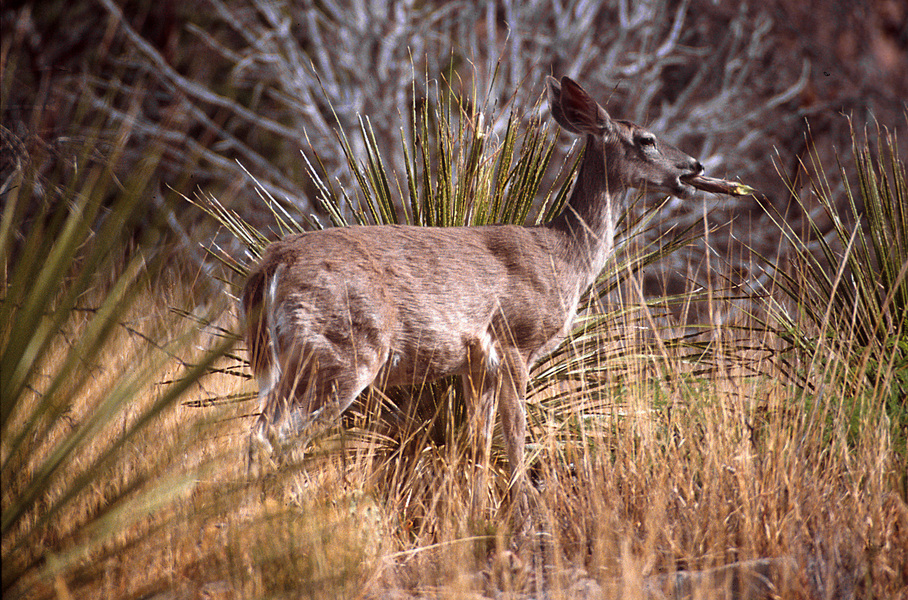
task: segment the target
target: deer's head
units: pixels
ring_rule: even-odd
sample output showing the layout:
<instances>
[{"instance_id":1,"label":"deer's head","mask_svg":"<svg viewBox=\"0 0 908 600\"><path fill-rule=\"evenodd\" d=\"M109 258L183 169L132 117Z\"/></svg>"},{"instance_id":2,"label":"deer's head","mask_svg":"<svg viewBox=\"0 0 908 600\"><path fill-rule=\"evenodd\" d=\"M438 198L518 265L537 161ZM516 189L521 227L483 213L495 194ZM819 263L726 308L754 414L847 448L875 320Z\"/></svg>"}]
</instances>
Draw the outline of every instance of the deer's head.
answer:
<instances>
[{"instance_id":1,"label":"deer's head","mask_svg":"<svg viewBox=\"0 0 908 600\"><path fill-rule=\"evenodd\" d=\"M631 122L611 118L604 108L594 101L584 89L568 77L563 77L560 82L550 76L547 80L549 99L553 116L562 128L577 134L587 136L588 143L603 144L604 168L610 187L617 190L632 187L670 194L683 199L694 197L697 189L686 180L701 174L703 168L699 161L657 138L653 133Z\"/></svg>"}]
</instances>

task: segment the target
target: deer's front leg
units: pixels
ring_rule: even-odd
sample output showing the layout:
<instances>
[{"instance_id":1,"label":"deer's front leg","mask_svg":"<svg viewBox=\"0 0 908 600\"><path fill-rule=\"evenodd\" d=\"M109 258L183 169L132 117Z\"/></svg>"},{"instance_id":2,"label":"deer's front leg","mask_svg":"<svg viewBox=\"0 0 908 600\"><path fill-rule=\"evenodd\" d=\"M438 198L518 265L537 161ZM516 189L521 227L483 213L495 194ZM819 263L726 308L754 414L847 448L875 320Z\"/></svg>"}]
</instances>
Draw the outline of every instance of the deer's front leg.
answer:
<instances>
[{"instance_id":1,"label":"deer's front leg","mask_svg":"<svg viewBox=\"0 0 908 600\"><path fill-rule=\"evenodd\" d=\"M467 453L473 463L475 474L472 484L472 508L473 518L478 518L485 510L488 504L487 473L490 461L491 443L495 412L494 405L495 387L486 383L484 374L477 372L461 377L467 408Z\"/></svg>"},{"instance_id":2,"label":"deer's front leg","mask_svg":"<svg viewBox=\"0 0 908 600\"><path fill-rule=\"evenodd\" d=\"M505 446L508 456L511 479L510 484L511 488L519 492L523 481L526 477L524 462L526 427L525 397L528 378L528 370L524 360L517 350L512 350L505 354L499 386L498 410L501 417Z\"/></svg>"},{"instance_id":3,"label":"deer's front leg","mask_svg":"<svg viewBox=\"0 0 908 600\"><path fill-rule=\"evenodd\" d=\"M499 354L488 335L484 335L468 342L467 371L462 377L463 390L467 406L467 442L476 473L472 487L472 511L474 518L479 518L485 511L488 504L489 494L487 482L487 472L489 468L492 436L496 409L495 401L500 381L500 363Z\"/></svg>"},{"instance_id":4,"label":"deer's front leg","mask_svg":"<svg viewBox=\"0 0 908 600\"><path fill-rule=\"evenodd\" d=\"M531 497L532 489L526 473L524 454L526 430L526 421L525 400L528 377L528 370L525 360L515 348L505 354L498 396L498 406L501 419L505 446L508 456L510 472L509 493L514 523L520 535L528 533L532 530Z\"/></svg>"}]
</instances>

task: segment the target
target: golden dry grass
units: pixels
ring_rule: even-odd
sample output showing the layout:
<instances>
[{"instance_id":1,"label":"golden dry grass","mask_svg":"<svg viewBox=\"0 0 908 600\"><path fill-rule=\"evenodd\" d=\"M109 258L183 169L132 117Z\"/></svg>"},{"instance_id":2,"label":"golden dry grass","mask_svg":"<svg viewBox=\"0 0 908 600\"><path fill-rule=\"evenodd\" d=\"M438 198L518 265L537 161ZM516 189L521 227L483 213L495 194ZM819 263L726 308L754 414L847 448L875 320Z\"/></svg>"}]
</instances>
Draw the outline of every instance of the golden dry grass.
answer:
<instances>
[{"instance_id":1,"label":"golden dry grass","mask_svg":"<svg viewBox=\"0 0 908 600\"><path fill-rule=\"evenodd\" d=\"M875 410L854 424L853 403L831 386L812 399L772 375L772 364L765 364L763 377L733 375L647 380L647 369L638 364L635 382L596 402L576 391L565 409L535 412L530 442L537 493L537 540L518 539L509 526L503 463L491 464L490 512L471 514L472 466L456 433L433 438L415 429L388 437L377 402L366 399L342 427L324 435L302 461L246 481L246 436L255 400L224 400L254 392L254 383L231 374L213 374L202 380L179 406L166 412L120 453L112 466L57 519L43 526L30 555L66 547L67 535L81 535L94 510L125 487L175 486L158 491L161 501L54 580L27 580L11 592L33 598L302 598L483 598L501 595L516 598L658 598L675 580L665 576L681 571L701 571L690 597L736 597L734 578L712 577L703 570L761 558L776 559L778 598L895 598L908 590L908 523L901 458L891 447L889 424ZM155 359L147 339L123 329L103 355L85 359L93 381L53 430L52 439L34 441L34 460L18 476L25 481L32 466L94 408L118 376ZM154 339L181 325L160 300L147 295L123 322ZM69 473L74 478L160 390L153 384L136 395L135 404L76 457ZM181 373L180 361L171 359L158 370L156 381L168 381ZM66 477L47 490L47 504L67 489ZM74 321L60 341L62 352L81 326ZM545 402L530 398L537 410Z\"/></svg>"},{"instance_id":2,"label":"golden dry grass","mask_svg":"<svg viewBox=\"0 0 908 600\"><path fill-rule=\"evenodd\" d=\"M26 422L51 377L86 327L87 312L73 313L23 399L2 399L16 405L1 442L3 517L51 458L87 427L125 380L136 384L129 401L74 451L2 539L4 598L400 598L742 598L747 584L765 576L775 587L757 593L784 598L908 598L908 481L905 450L881 406L889 372L874 389L848 379L836 358L804 369L801 389L785 379L769 351L746 373L732 364L703 376L668 352L596 371L599 381L545 388L531 398L529 461L534 471L537 539L514 536L505 499L506 478L499 445L490 465L473 465L457 428L457 411L445 401L432 429L420 429L421 419L391 419L378 393L358 404L343 427L325 433L303 459L248 482L245 464L247 430L255 407L253 382L224 372L207 376L123 445L120 439L215 342L207 331L167 310L202 305L211 299L174 281L153 281L99 354L82 354L78 369L89 379L45 431ZM310 136L329 165L345 164L330 123L300 121L289 137L262 135L258 126L297 112L301 75L284 57L307 59L307 48L279 44L286 33L255 25L257 45L222 61L183 39L180 52L205 65L201 73L190 66L186 81L223 92L234 118L216 116L186 93L163 123L150 97L169 98L173 82L152 58L136 58L136 44L113 40L131 17L98 29L96 14L75 15L73 36L102 35L89 54L69 52L71 59L86 66L88 79L73 79L69 69L43 69L56 44L21 45L14 40L57 40L58 19L24 7L17 15L15 36L3 36L4 86L4 138L20 171L48 160L32 196L22 191L20 203L75 200L55 186L106 197L106 186L80 181L95 160L128 177L148 171L126 190L143 202L162 190L158 178L177 189L234 190L247 176L221 148L248 154L268 185L301 199L314 197L273 165L304 171L296 152L304 131L324 133ZM741 11L720 60L700 61L707 79L716 79L748 49L751 72L772 73L766 85L698 86L694 70L683 77L706 112L675 108L658 94L651 115L670 114L674 135L719 135L703 146L735 150L716 162L746 179L755 172L780 204L787 199L784 182L768 182L765 128L804 119L786 103L766 102L802 88L795 59L791 78L763 68L783 37L753 34L746 25L768 15ZM357 73L323 65L349 82L333 100L352 122L363 113L397 145L400 92L411 87L409 76L382 87L392 101L359 93L377 83L372 69ZM643 18L633 33L607 26L602 48L632 48L631 60L650 61L636 46L653 41L653 23ZM98 139L130 141L123 163L94 139L102 132L94 112L125 123L118 135ZM525 79L550 67L551 59L514 51L502 68ZM232 57L273 67L227 91L220 75L233 68ZM686 112L723 123L751 123L748 148L721 141L742 127L708 128L680 116ZM367 56L380 44L364 44L339 29L329 35L344 56ZM489 468L489 512L471 512L474 473ZM13 134L20 122L54 125L28 148ZM614 97L616 114L649 113L633 92ZM755 229L735 233L771 249L777 237ZM146 136L163 132L190 143L158 148ZM789 135L786 166L797 167L801 135ZM564 72L582 72L598 52L567 53L580 61ZM677 71L678 57L666 53L653 73ZM216 140L200 144L184 130L199 125ZM265 89L274 103L292 99L285 112L258 103ZM13 450L10 432L40 431ZM702 312L717 322L729 309L712 303ZM9 302L6 285L17 264L3 261L4 302ZM821 120L815 132L825 138L841 126ZM506 35L515 50L526 40L518 27ZM64 104L81 104L90 118L72 117ZM78 140L70 154L93 159L79 162L57 147ZM757 334L753 346L774 348L776 341ZM103 292L81 298L80 306L98 305ZM194 248L204 226L183 233ZM671 46L687 54L690 44L670 36ZM53 512L80 480L89 483ZM213 35L234 31L218 17ZM245 368L229 357L218 364L241 372ZM228 311L219 324L235 329L236 319ZM618 327L619 340L632 335L633 326ZM65 74L58 84L43 78L50 72ZM299 21L333 27L331 18ZM96 469L93 462L110 450L111 458ZM586 45L590 36L571 36L572 44ZM188 343L168 344L186 331ZM675 9L662 7L665 26ZM731 215L745 204L724 204ZM360 96L375 106L349 103Z\"/></svg>"}]
</instances>

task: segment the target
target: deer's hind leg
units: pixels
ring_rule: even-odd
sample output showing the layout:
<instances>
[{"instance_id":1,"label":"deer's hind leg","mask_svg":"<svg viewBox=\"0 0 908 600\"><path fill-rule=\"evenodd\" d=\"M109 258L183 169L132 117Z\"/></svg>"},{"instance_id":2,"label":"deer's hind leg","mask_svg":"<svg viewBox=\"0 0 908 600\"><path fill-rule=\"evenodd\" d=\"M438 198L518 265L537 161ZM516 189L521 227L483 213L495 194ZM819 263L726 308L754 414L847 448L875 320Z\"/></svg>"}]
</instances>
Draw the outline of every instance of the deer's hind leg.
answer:
<instances>
[{"instance_id":1,"label":"deer's hind leg","mask_svg":"<svg viewBox=\"0 0 908 600\"><path fill-rule=\"evenodd\" d=\"M283 351L278 380L264 395L260 414L253 428L253 441L273 459L281 461L287 451L302 453L312 437L330 427L366 387L373 382L381 364L379 348L369 352L354 352L335 343L326 351L327 344L296 347L290 352Z\"/></svg>"},{"instance_id":2,"label":"deer's hind leg","mask_svg":"<svg viewBox=\"0 0 908 600\"><path fill-rule=\"evenodd\" d=\"M308 404L305 399L310 398L315 391L313 384L316 379L316 367L309 354L309 360L305 360L302 352L282 352L276 353L270 369L259 378L259 412L250 434L247 471L251 470L252 466L257 460L276 468L284 457L284 446L291 436L291 431L301 430L304 417L302 406Z\"/></svg>"}]
</instances>

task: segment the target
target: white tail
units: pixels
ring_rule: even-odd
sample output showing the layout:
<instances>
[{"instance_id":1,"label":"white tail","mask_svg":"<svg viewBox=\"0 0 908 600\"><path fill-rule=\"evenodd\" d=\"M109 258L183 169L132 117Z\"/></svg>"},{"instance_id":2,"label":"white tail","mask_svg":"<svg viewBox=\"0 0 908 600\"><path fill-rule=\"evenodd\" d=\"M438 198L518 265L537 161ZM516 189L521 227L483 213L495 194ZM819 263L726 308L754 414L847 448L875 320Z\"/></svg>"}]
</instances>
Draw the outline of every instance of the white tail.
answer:
<instances>
[{"instance_id":1,"label":"white tail","mask_svg":"<svg viewBox=\"0 0 908 600\"><path fill-rule=\"evenodd\" d=\"M251 364L260 386L261 413L254 427L253 440L270 449L273 442L312 431L337 418L368 385L416 385L448 375L460 375L471 411L480 424L479 443L488 444L497 405L514 482L522 478L525 430L524 398L530 366L555 348L571 327L581 294L590 286L612 253L617 210L612 195L631 187L642 187L686 198L695 194L690 181L702 172L700 163L635 124L612 119L575 81L547 79L552 116L564 129L585 138L584 156L569 202L559 217L539 227L509 225L439 228L394 225L338 228L292 235L269 246L244 287L243 300Z\"/></svg>"}]
</instances>

